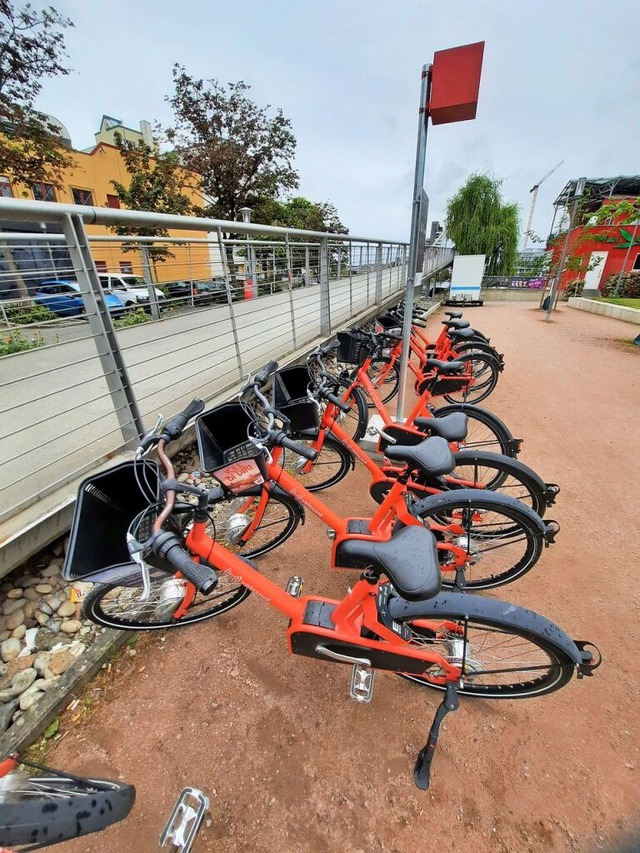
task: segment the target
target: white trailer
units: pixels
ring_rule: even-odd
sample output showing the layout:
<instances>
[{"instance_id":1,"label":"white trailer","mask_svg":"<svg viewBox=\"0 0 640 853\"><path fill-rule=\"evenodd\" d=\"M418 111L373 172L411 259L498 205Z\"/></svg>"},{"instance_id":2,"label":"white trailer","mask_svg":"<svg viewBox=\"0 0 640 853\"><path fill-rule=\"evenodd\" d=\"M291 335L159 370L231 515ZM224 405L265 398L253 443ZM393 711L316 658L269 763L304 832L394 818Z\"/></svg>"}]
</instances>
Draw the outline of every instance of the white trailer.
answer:
<instances>
[{"instance_id":1,"label":"white trailer","mask_svg":"<svg viewBox=\"0 0 640 853\"><path fill-rule=\"evenodd\" d=\"M485 255L464 255L456 254L454 257L450 288L445 304L452 305L463 303L469 305L484 305L481 296L481 285L484 272L485 260Z\"/></svg>"}]
</instances>

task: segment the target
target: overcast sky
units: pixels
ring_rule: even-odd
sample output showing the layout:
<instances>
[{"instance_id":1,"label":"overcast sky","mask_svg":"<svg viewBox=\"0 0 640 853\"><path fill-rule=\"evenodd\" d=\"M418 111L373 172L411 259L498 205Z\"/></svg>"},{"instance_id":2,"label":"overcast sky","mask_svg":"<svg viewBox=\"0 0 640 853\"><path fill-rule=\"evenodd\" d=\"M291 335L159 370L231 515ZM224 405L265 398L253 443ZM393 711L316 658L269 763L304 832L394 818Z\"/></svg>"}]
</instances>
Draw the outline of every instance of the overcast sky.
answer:
<instances>
[{"instance_id":1,"label":"overcast sky","mask_svg":"<svg viewBox=\"0 0 640 853\"><path fill-rule=\"evenodd\" d=\"M473 170L488 170L503 180L503 196L520 204L522 230L527 223L531 186L563 158L565 162L541 188L532 229L546 237L552 217L552 203L567 179L640 173L640 5L637 0L452 0L436 3L425 0L247 0L237 3L214 0L110 0L105 4L84 0L48 0L76 24L66 37L73 75L46 83L38 106L67 125L75 148L91 146L103 112L137 128L140 119L170 123L172 114L163 99L171 90L172 63L183 63L191 75L225 82L244 80L252 86L250 97L259 104L277 106L291 119L297 142L296 166L300 176L299 193L315 201L332 201L342 220L354 235L408 240L421 68L437 50L482 40L486 41L477 120L429 128L425 187L430 198L430 219L443 219L447 200Z\"/></svg>"}]
</instances>

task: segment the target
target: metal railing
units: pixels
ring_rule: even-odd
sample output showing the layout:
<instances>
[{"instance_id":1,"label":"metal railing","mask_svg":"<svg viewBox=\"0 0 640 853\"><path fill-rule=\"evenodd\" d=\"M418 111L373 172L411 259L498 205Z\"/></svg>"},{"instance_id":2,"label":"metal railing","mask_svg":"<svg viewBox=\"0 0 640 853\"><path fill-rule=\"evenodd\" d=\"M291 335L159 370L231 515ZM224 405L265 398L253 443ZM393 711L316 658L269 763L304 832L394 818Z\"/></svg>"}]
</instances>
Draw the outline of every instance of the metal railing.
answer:
<instances>
[{"instance_id":1,"label":"metal railing","mask_svg":"<svg viewBox=\"0 0 640 853\"><path fill-rule=\"evenodd\" d=\"M121 450L134 447L144 423L150 423L158 411L170 416L195 396L211 399L271 358L280 358L330 334L370 307L403 290L406 274L406 243L199 218L2 199L0 203L0 304L1 352L20 350L0 357L0 523L64 487ZM108 234L87 235L87 224L173 230L173 237L122 237ZM67 293L57 293L56 285L67 283Z\"/></svg>"}]
</instances>

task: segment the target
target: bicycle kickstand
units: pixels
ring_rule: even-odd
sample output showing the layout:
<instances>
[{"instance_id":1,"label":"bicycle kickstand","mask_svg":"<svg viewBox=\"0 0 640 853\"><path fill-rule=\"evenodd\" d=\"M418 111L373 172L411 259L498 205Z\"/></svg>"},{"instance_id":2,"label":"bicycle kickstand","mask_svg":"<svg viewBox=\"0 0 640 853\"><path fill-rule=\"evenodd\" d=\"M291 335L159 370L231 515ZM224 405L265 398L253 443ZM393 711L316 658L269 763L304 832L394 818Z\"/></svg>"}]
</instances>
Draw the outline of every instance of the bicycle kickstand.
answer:
<instances>
[{"instance_id":1,"label":"bicycle kickstand","mask_svg":"<svg viewBox=\"0 0 640 853\"><path fill-rule=\"evenodd\" d=\"M427 742L421 750L417 757L414 769L414 781L417 787L423 790L428 790L430 781L430 769L438 738L441 723L445 715L450 712L458 709L459 703L456 684L452 682L447 682L444 697L437 710L431 726Z\"/></svg>"}]
</instances>

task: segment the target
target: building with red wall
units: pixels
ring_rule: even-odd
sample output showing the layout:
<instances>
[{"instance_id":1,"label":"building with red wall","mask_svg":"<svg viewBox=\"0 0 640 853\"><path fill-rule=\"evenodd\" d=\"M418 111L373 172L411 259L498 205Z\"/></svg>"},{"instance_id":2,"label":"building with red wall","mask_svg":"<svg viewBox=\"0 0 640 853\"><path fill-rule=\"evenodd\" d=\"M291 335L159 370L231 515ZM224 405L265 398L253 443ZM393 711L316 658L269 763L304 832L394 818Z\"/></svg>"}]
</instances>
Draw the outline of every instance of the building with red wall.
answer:
<instances>
[{"instance_id":1,"label":"building with red wall","mask_svg":"<svg viewBox=\"0 0 640 853\"><path fill-rule=\"evenodd\" d=\"M611 276L619 274L621 270L627 272L640 271L640 219L637 223L625 224L612 218L601 225L590 224L594 213L604 205L618 202L623 199L634 201L640 196L640 176L618 176L620 177L587 179L583 196L579 203L570 237L568 254L570 268L566 268L561 277L561 289L576 280L583 282L586 291L601 289ZM574 197L577 181L573 180L568 182L554 203L555 208L554 223L559 222L556 231L549 239L548 248L553 251L553 262L558 262L566 236L566 231L575 201Z\"/></svg>"}]
</instances>

